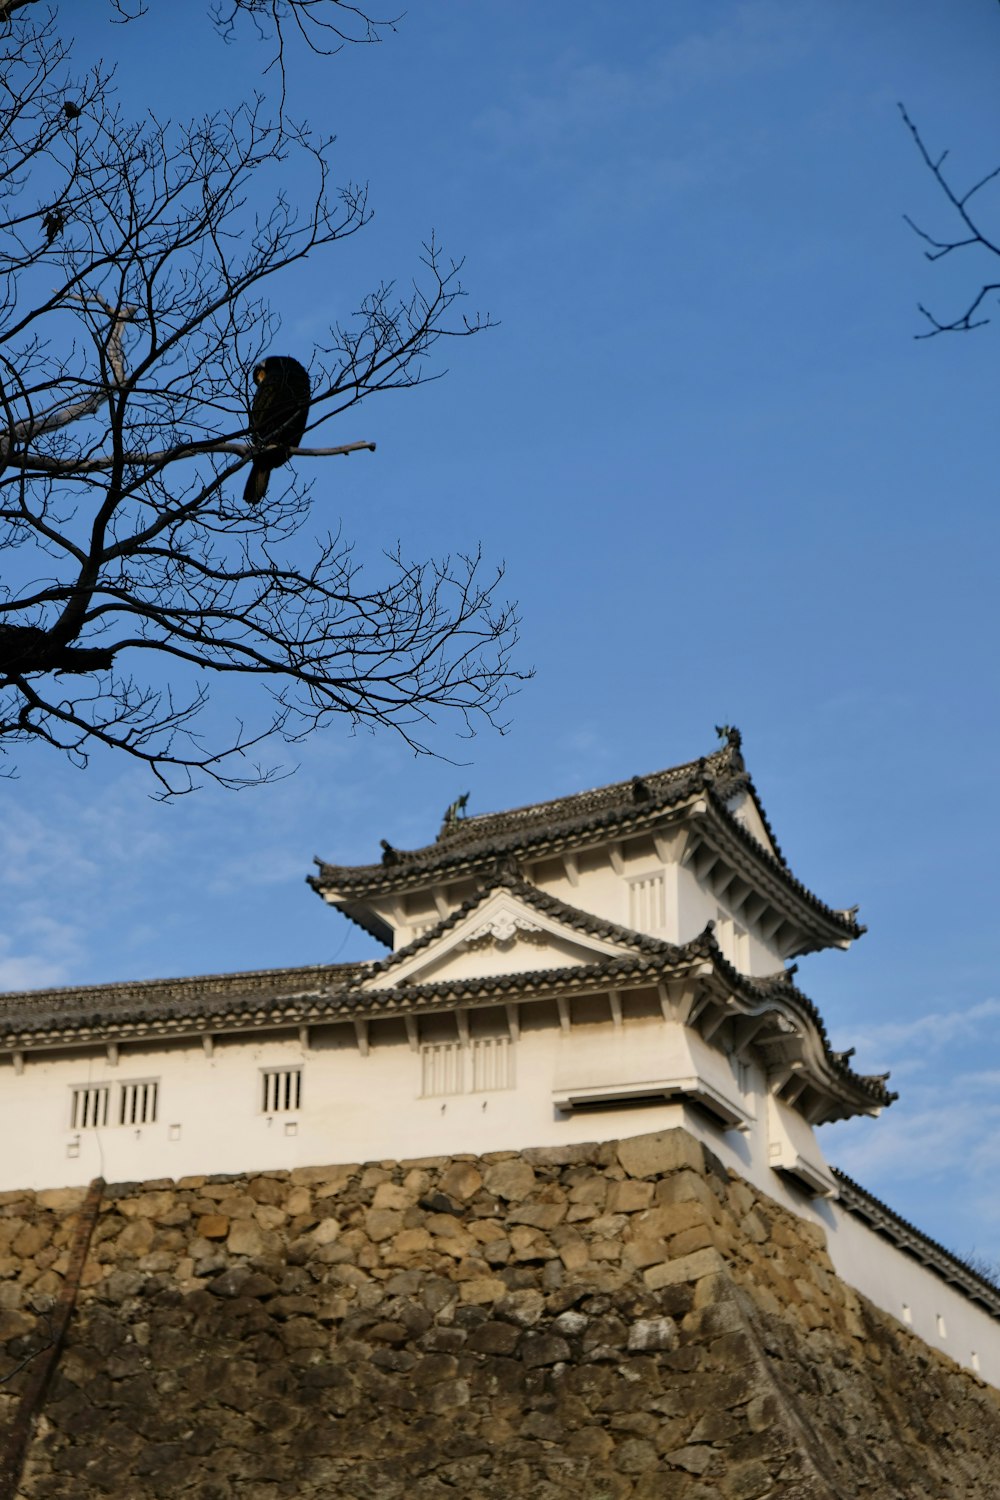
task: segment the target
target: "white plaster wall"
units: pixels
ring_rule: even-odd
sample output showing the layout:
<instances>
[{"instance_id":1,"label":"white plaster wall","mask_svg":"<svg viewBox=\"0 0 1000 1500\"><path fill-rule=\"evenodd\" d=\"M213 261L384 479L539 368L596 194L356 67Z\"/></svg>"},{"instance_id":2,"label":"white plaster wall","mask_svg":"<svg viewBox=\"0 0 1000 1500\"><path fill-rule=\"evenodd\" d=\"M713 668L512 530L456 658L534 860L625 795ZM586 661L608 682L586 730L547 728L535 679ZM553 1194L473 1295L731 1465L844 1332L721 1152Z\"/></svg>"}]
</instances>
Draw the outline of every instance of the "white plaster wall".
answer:
<instances>
[{"instance_id":1,"label":"white plaster wall","mask_svg":"<svg viewBox=\"0 0 1000 1500\"><path fill-rule=\"evenodd\" d=\"M926 1342L948 1354L961 1365L975 1370L988 1382L1000 1388L1000 1323L913 1257L905 1253L833 1200L816 1205L816 1218L826 1228L831 1259L841 1279L856 1288L878 1306L909 1326Z\"/></svg>"},{"instance_id":2,"label":"white plaster wall","mask_svg":"<svg viewBox=\"0 0 1000 1500\"><path fill-rule=\"evenodd\" d=\"M527 1024L514 1046L514 1088L490 1092L421 1098L421 1058L404 1040L382 1042L376 1029L370 1055L361 1057L350 1027L318 1031L308 1052L292 1034L219 1042L210 1058L199 1046L123 1050L115 1068L103 1054L35 1060L29 1055L19 1076L9 1062L0 1066L0 1188L75 1186L102 1174L110 1182L451 1154L614 1139L682 1124L710 1147L731 1169L799 1215L823 1225L837 1274L884 1310L903 1320L905 1305L915 1332L1000 1388L1000 1324L933 1273L830 1200L810 1198L782 1173L770 1169L766 1084L756 1066L732 1069L734 1084L742 1087L747 1115L745 1130L724 1130L699 1111L682 1104L659 1104L563 1113L553 1106L553 1088L573 1041L555 1025ZM139 1129L116 1126L73 1132L68 1125L72 1086L148 1078L159 1079L158 1122ZM260 1068L297 1065L303 1067L303 1106L295 1115L260 1113ZM666 1024L627 1021L616 1037L623 1068L649 1067L649 1055L668 1040ZM78 1138L79 1155L66 1154Z\"/></svg>"},{"instance_id":3,"label":"white plaster wall","mask_svg":"<svg viewBox=\"0 0 1000 1500\"><path fill-rule=\"evenodd\" d=\"M594 916L675 943L686 943L701 933L710 919L718 922L716 936L726 957L741 971L752 975L771 975L784 965L780 951L742 918L734 919L725 902L698 881L693 871L669 856L671 849L680 852L680 840L668 836L661 841L661 851L668 856L665 863L651 838L638 838L615 847L621 873L613 867L607 848L576 850L573 866L575 880L561 858L548 858L531 867L530 878L545 893ZM403 922L396 907L395 948L399 949L424 933L437 920L428 897L410 896L410 903L420 902L420 911ZM663 904L657 903L659 920L643 920L633 905L629 892L634 882L659 876L663 881ZM469 892L462 886L437 890L448 910L454 910ZM733 921L747 932L742 945L733 942ZM388 914L390 903L373 903Z\"/></svg>"}]
</instances>

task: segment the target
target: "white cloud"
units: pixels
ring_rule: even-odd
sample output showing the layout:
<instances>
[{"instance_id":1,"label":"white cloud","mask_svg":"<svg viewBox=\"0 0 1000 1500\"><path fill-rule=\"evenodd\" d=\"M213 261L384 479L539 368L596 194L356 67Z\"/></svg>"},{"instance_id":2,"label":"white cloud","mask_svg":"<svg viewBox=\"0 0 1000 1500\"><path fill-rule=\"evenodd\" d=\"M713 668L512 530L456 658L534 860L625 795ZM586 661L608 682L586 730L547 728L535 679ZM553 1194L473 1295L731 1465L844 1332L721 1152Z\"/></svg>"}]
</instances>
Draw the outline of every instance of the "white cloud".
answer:
<instances>
[{"instance_id":1,"label":"white cloud","mask_svg":"<svg viewBox=\"0 0 1000 1500\"><path fill-rule=\"evenodd\" d=\"M625 121L631 126L641 117L705 89L724 87L738 78L786 67L815 45L821 12L814 4L789 5L785 0L750 0L727 11L725 20L652 53L636 67L577 60L571 52L564 53L545 84L525 84L505 104L485 110L475 123L482 136L498 151L509 153L531 152L532 158L570 150L579 151L586 138L598 132L603 138Z\"/></svg>"},{"instance_id":2,"label":"white cloud","mask_svg":"<svg viewBox=\"0 0 1000 1500\"><path fill-rule=\"evenodd\" d=\"M26 922L23 930L14 935L0 934L0 991L13 991L63 985L71 982L73 967L80 957L79 934L75 926L52 919L37 918Z\"/></svg>"},{"instance_id":3,"label":"white cloud","mask_svg":"<svg viewBox=\"0 0 1000 1500\"><path fill-rule=\"evenodd\" d=\"M1000 1223L1000 1197L995 1190L1000 1168L1000 1069L959 1069L944 1060L938 1048L937 1067L906 1089L901 1099L876 1121L859 1119L824 1128L820 1141L828 1159L922 1228L959 1252L995 1247ZM951 1041L972 1033L976 1019L992 1019L1000 1013L997 1001L985 1001L963 1013L972 1022L966 1029L940 1027ZM908 1033L934 1037L940 1017L934 1015L917 1019L935 1023L919 1033L912 1022Z\"/></svg>"},{"instance_id":4,"label":"white cloud","mask_svg":"<svg viewBox=\"0 0 1000 1500\"><path fill-rule=\"evenodd\" d=\"M920 1053L910 1061L923 1065L934 1050L968 1039L983 1039L984 1022L1000 1019L1000 999L989 998L969 1007L956 1007L950 1010L930 1012L907 1019L882 1023L863 1030L853 1038L858 1052L866 1056L896 1057L895 1071L899 1071L904 1060L901 1056L907 1048L920 1047Z\"/></svg>"}]
</instances>

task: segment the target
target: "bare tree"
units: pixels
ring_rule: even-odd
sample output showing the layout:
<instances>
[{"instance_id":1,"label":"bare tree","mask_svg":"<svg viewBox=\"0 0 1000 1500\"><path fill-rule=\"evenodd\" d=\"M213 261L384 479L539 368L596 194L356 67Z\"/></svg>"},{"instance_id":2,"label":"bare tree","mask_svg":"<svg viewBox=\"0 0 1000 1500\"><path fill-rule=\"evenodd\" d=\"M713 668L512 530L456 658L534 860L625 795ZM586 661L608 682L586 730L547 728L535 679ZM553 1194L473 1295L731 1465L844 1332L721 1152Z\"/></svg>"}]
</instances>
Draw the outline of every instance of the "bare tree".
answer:
<instances>
[{"instance_id":1,"label":"bare tree","mask_svg":"<svg viewBox=\"0 0 1000 1500\"><path fill-rule=\"evenodd\" d=\"M955 186L945 166L949 153L945 150L936 155L929 150L918 128L901 103L900 112L924 163L930 172L948 205L955 227L954 233L940 238L927 232L905 214L905 220L927 247L924 254L933 263L960 251L981 252L1000 261L1000 234L989 231L982 216L977 195L1000 179L1000 165L980 177L963 190ZM917 304L929 327L915 337L928 338L947 332L966 332L990 322L984 306L994 294L1000 293L1000 280L985 279L957 315L948 319L941 319L922 304Z\"/></svg>"},{"instance_id":2,"label":"bare tree","mask_svg":"<svg viewBox=\"0 0 1000 1500\"><path fill-rule=\"evenodd\" d=\"M518 673L510 666L517 622L512 607L494 600L503 569L484 572L478 551L416 564L390 548L371 583L338 530L316 541L302 533L310 512L307 471L371 443L317 441L317 432L375 393L412 387L432 377L426 358L437 340L474 335L490 320L461 313L460 263L449 261L432 238L424 248L420 279L403 292L383 282L309 351L293 351L309 367L313 394L308 431L291 468L277 470L265 505L246 507L237 473L249 461L247 374L277 335L267 298L272 282L306 260L317 261L317 285L329 285L324 255L365 227L370 214L363 186L330 186L330 142L290 123L283 106L271 111L263 97L180 128L124 118L104 67L74 79L57 19L28 0L0 0L0 542L0 746L41 740L83 763L97 744L126 752L151 767L164 797L190 789L203 774L228 786L268 779L275 771L249 761L251 748L273 733L295 741L334 717L356 725L390 725L419 750L438 711L457 710L466 730L497 718ZM281 24L321 19L319 0L230 0L216 22L269 21L281 46ZM229 677L259 679L255 723L223 729L208 708L208 683ZM313 181L307 203L294 205L282 189L291 165ZM329 13L368 22L359 9L324 0Z\"/></svg>"}]
</instances>

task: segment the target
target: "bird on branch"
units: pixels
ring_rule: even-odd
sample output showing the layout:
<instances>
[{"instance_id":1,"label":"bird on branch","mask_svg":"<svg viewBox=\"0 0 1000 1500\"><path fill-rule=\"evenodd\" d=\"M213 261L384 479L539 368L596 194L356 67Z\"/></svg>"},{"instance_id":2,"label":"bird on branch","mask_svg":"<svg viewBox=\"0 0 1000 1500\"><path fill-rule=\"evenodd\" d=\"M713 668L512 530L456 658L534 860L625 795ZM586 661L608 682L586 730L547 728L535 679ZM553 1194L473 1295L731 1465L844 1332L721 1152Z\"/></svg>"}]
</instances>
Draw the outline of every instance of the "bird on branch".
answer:
<instances>
[{"instance_id":1,"label":"bird on branch","mask_svg":"<svg viewBox=\"0 0 1000 1500\"><path fill-rule=\"evenodd\" d=\"M309 376L305 368L294 358L283 356L268 356L252 373L257 388L251 406L250 435L255 448L263 450L256 453L244 491L244 502L251 505L258 504L265 494L271 470L288 462L291 448L299 446L306 426L311 396Z\"/></svg>"},{"instance_id":2,"label":"bird on branch","mask_svg":"<svg viewBox=\"0 0 1000 1500\"><path fill-rule=\"evenodd\" d=\"M61 209L56 205L46 211L42 217L42 221L46 236L46 245L51 246L54 241L62 232L66 225L66 218Z\"/></svg>"}]
</instances>

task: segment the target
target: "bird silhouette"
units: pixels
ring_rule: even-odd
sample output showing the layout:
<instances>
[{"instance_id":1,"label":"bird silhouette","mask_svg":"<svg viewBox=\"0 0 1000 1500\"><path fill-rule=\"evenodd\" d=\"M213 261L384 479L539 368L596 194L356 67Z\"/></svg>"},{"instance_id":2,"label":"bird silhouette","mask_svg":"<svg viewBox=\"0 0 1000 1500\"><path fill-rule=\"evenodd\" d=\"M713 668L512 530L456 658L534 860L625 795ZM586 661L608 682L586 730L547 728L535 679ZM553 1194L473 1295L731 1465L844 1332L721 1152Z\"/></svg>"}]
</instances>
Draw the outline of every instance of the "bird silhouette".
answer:
<instances>
[{"instance_id":1,"label":"bird silhouette","mask_svg":"<svg viewBox=\"0 0 1000 1500\"><path fill-rule=\"evenodd\" d=\"M258 504L266 492L270 471L289 461L291 449L299 445L305 429L311 397L309 377L304 367L294 358L283 356L270 356L255 368L253 376L257 388L251 406L250 433L254 447L265 450L255 454L244 492L244 501L251 505Z\"/></svg>"}]
</instances>

